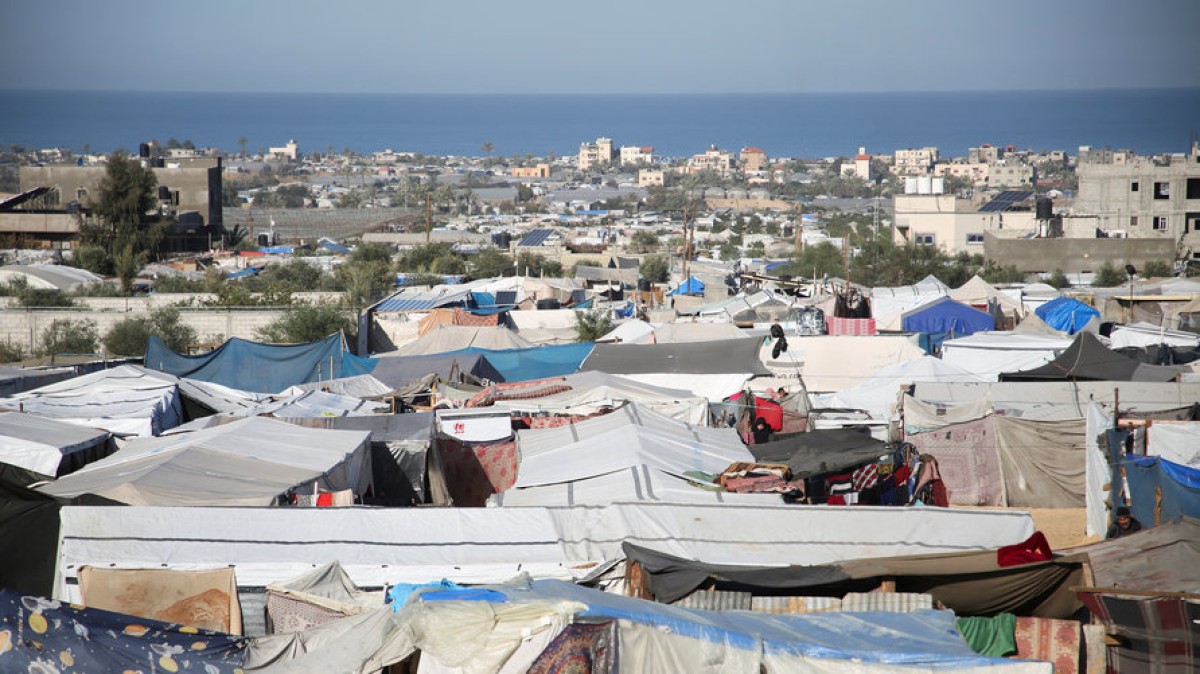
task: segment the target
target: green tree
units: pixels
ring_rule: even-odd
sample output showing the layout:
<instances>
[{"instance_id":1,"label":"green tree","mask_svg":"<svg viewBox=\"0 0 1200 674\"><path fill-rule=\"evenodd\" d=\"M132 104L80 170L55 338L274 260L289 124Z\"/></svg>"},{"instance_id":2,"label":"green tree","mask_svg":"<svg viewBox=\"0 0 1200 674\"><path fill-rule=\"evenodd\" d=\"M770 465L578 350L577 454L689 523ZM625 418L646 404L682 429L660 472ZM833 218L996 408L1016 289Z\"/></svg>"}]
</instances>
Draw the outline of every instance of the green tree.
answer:
<instances>
[{"instance_id":1,"label":"green tree","mask_svg":"<svg viewBox=\"0 0 1200 674\"><path fill-rule=\"evenodd\" d=\"M412 273L419 272L429 272L433 270L434 261L444 257L455 256L451 244L441 243L431 243L417 246L408 250L402 254L396 264L397 271Z\"/></svg>"},{"instance_id":2,"label":"green tree","mask_svg":"<svg viewBox=\"0 0 1200 674\"><path fill-rule=\"evenodd\" d=\"M1129 277L1124 270L1118 270L1111 262L1105 261L1099 268L1095 270L1091 285L1094 287L1099 287L1103 288L1119 286L1129 281Z\"/></svg>"},{"instance_id":3,"label":"green tree","mask_svg":"<svg viewBox=\"0 0 1200 674\"><path fill-rule=\"evenodd\" d=\"M0 364L11 363L15 363L20 361L26 356L23 350L20 346L9 341L0 342Z\"/></svg>"},{"instance_id":4,"label":"green tree","mask_svg":"<svg viewBox=\"0 0 1200 674\"><path fill-rule=\"evenodd\" d=\"M1173 269L1170 264L1162 260L1151 260L1145 262L1141 270L1141 275L1145 278L1169 277L1173 275Z\"/></svg>"},{"instance_id":5,"label":"green tree","mask_svg":"<svg viewBox=\"0 0 1200 674\"><path fill-rule=\"evenodd\" d=\"M731 261L736 260L741 256L741 252L739 246L730 240L722 243L719 249L719 256L722 261Z\"/></svg>"},{"instance_id":6,"label":"green tree","mask_svg":"<svg viewBox=\"0 0 1200 674\"><path fill-rule=\"evenodd\" d=\"M104 337L104 347L111 354L135 357L144 355L151 335L157 336L172 350L182 353L188 345L197 343L197 334L194 329L181 323L181 315L179 309L170 305L153 311L147 319L126 319L114 325Z\"/></svg>"},{"instance_id":7,"label":"green tree","mask_svg":"<svg viewBox=\"0 0 1200 674\"><path fill-rule=\"evenodd\" d=\"M609 310L601 307L589 310L575 312L575 326L577 337L576 342L593 342L613 330L613 325Z\"/></svg>"},{"instance_id":8,"label":"green tree","mask_svg":"<svg viewBox=\"0 0 1200 674\"><path fill-rule=\"evenodd\" d=\"M1051 275L1044 281L1049 285L1057 289L1062 289L1070 286L1070 282L1066 275L1062 269L1055 269Z\"/></svg>"},{"instance_id":9,"label":"green tree","mask_svg":"<svg viewBox=\"0 0 1200 674\"><path fill-rule=\"evenodd\" d=\"M80 262L88 264L88 268L99 273L115 272L121 279L123 290L127 292L138 267L154 254L165 235L167 225L151 214L157 203L155 192L157 180L152 170L142 166L140 162L119 152L110 157L105 176L101 181L97 199L93 206L95 221L86 223L80 229L80 241L83 248L92 249L88 256L81 256Z\"/></svg>"},{"instance_id":10,"label":"green tree","mask_svg":"<svg viewBox=\"0 0 1200 674\"><path fill-rule=\"evenodd\" d=\"M43 332L41 336L41 345L36 355L51 356L71 354L95 354L98 350L98 333L95 321L88 319L79 320L59 319L53 321Z\"/></svg>"},{"instance_id":11,"label":"green tree","mask_svg":"<svg viewBox=\"0 0 1200 674\"><path fill-rule=\"evenodd\" d=\"M662 283L667 281L669 277L670 262L664 255L651 255L641 260L639 267L639 272L642 277L652 283Z\"/></svg>"},{"instance_id":12,"label":"green tree","mask_svg":"<svg viewBox=\"0 0 1200 674\"><path fill-rule=\"evenodd\" d=\"M16 297L18 305L25 308L62 307L71 307L76 305L72 297L56 289L48 288L39 288L31 286L24 277L16 277L8 284L0 284L0 295L4 295Z\"/></svg>"},{"instance_id":13,"label":"green tree","mask_svg":"<svg viewBox=\"0 0 1200 674\"><path fill-rule=\"evenodd\" d=\"M657 250L660 244L659 237L653 232L646 230L639 230L634 233L631 238L631 249L640 253L645 253Z\"/></svg>"},{"instance_id":14,"label":"green tree","mask_svg":"<svg viewBox=\"0 0 1200 674\"><path fill-rule=\"evenodd\" d=\"M257 335L264 341L274 343L312 343L338 332L349 334L353 332L355 325L353 320L346 310L330 304L315 305L301 304L290 308L276 320L257 331Z\"/></svg>"},{"instance_id":15,"label":"green tree","mask_svg":"<svg viewBox=\"0 0 1200 674\"><path fill-rule=\"evenodd\" d=\"M471 259L472 268L469 274L470 280L507 276L513 276L517 273L513 265L513 258L496 250L483 250Z\"/></svg>"}]
</instances>

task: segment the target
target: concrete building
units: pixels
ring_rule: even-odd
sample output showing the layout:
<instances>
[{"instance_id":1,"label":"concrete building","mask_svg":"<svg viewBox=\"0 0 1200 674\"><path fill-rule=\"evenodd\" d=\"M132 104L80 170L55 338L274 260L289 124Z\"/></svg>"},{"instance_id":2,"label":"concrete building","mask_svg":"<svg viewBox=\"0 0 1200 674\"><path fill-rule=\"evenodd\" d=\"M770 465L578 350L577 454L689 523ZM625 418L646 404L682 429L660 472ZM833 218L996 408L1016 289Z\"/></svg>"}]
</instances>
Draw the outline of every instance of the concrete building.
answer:
<instances>
[{"instance_id":1,"label":"concrete building","mask_svg":"<svg viewBox=\"0 0 1200 674\"><path fill-rule=\"evenodd\" d=\"M1076 168L1079 185L1072 216L1093 219L1096 227L1107 232L1122 232L1125 238L1169 239L1178 242L1181 248L1200 252L1200 143L1195 143L1188 154L1176 154L1157 158L1133 156L1128 152L1092 151L1079 150L1081 159Z\"/></svg>"},{"instance_id":2,"label":"concrete building","mask_svg":"<svg viewBox=\"0 0 1200 674\"><path fill-rule=\"evenodd\" d=\"M896 150L893 159L893 173L900 176L913 175L925 175L930 173L939 158L939 150L935 147L926 147L917 149L904 149Z\"/></svg>"},{"instance_id":3,"label":"concrete building","mask_svg":"<svg viewBox=\"0 0 1200 674\"><path fill-rule=\"evenodd\" d=\"M71 165L21 167L19 176L22 192L29 192L43 187L56 196L53 203L42 203L43 208L34 210L16 209L0 213L0 233L30 236L59 247L69 247L68 241L79 231L77 213L86 214L98 196L99 187L107 172L107 167L80 167ZM197 238L186 249L195 249L202 239L206 245L208 234L219 235L223 226L222 207L222 162L220 157L200 157L189 159L172 159L151 168L158 181L157 195L159 214L176 219L168 235L176 239Z\"/></svg>"},{"instance_id":4,"label":"concrete building","mask_svg":"<svg viewBox=\"0 0 1200 674\"><path fill-rule=\"evenodd\" d=\"M894 198L894 221L895 241L900 244L937 246L949 254L966 253L982 253L986 233L1015 232L1026 234L1037 233L1038 229L1032 204L1032 196L1030 192L1027 199L1006 206L989 209L989 205L947 194L911 194L899 195Z\"/></svg>"},{"instance_id":5,"label":"concrete building","mask_svg":"<svg viewBox=\"0 0 1200 674\"><path fill-rule=\"evenodd\" d=\"M872 156L866 153L866 147L860 147L853 161L843 162L840 171L840 175L856 177L866 181L871 181L874 177L872 167Z\"/></svg>"},{"instance_id":6,"label":"concrete building","mask_svg":"<svg viewBox=\"0 0 1200 674\"><path fill-rule=\"evenodd\" d=\"M594 143L581 143L578 156L578 168L585 171L612 163L614 156L613 144L611 138L597 138Z\"/></svg>"},{"instance_id":7,"label":"concrete building","mask_svg":"<svg viewBox=\"0 0 1200 674\"><path fill-rule=\"evenodd\" d=\"M532 167L513 167L511 170L512 177L521 178L550 178L550 169L549 164L542 163Z\"/></svg>"},{"instance_id":8,"label":"concrete building","mask_svg":"<svg viewBox=\"0 0 1200 674\"><path fill-rule=\"evenodd\" d=\"M764 172L769 168L769 161L766 152L760 148L756 147L748 147L741 150L739 159L742 171L747 174L754 174Z\"/></svg>"},{"instance_id":9,"label":"concrete building","mask_svg":"<svg viewBox=\"0 0 1200 674\"><path fill-rule=\"evenodd\" d=\"M665 184L664 171L659 169L643 169L638 172L638 185L641 187L663 187Z\"/></svg>"},{"instance_id":10,"label":"concrete building","mask_svg":"<svg viewBox=\"0 0 1200 674\"><path fill-rule=\"evenodd\" d=\"M282 147L270 147L268 150L268 158L279 161L296 161L299 155L297 142L294 140L290 140Z\"/></svg>"},{"instance_id":11,"label":"concrete building","mask_svg":"<svg viewBox=\"0 0 1200 674\"><path fill-rule=\"evenodd\" d=\"M620 162L623 166L640 164L638 163L650 164L654 164L654 148L649 146L622 146L620 149Z\"/></svg>"},{"instance_id":12,"label":"concrete building","mask_svg":"<svg viewBox=\"0 0 1200 674\"><path fill-rule=\"evenodd\" d=\"M1035 185L1036 173L1032 165L1015 160L1002 159L994 162L940 163L933 168L933 175L941 177L951 176L965 178L971 181L974 186L1004 189L1030 189Z\"/></svg>"},{"instance_id":13,"label":"concrete building","mask_svg":"<svg viewBox=\"0 0 1200 674\"><path fill-rule=\"evenodd\" d=\"M1004 152L1001 148L988 144L984 144L979 147L973 147L968 149L967 163L972 164L990 164L998 161L1004 156Z\"/></svg>"},{"instance_id":14,"label":"concrete building","mask_svg":"<svg viewBox=\"0 0 1200 674\"><path fill-rule=\"evenodd\" d=\"M727 176L735 170L736 164L734 155L730 152L720 149L713 145L705 153L695 155L688 159L685 172L691 174L706 170L713 171L723 176Z\"/></svg>"}]
</instances>

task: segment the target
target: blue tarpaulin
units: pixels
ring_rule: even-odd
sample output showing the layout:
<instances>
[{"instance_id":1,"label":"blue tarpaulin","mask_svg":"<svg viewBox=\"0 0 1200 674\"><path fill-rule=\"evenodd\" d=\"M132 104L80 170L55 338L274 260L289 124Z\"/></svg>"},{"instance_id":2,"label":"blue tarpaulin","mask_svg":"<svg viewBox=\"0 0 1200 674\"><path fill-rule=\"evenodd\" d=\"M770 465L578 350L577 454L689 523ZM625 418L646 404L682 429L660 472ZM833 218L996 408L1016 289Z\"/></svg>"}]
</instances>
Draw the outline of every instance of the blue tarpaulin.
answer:
<instances>
[{"instance_id":1,"label":"blue tarpaulin","mask_svg":"<svg viewBox=\"0 0 1200 674\"><path fill-rule=\"evenodd\" d=\"M150 337L145 358L145 366L177 376L211 382L241 390L264 393L277 393L297 384L370 373L377 363L375 359L357 357L347 350L343 336L339 333L309 344L283 346L263 344L233 337L216 349L206 354L191 356L182 355L170 349L156 336Z\"/></svg>"},{"instance_id":2,"label":"blue tarpaulin","mask_svg":"<svg viewBox=\"0 0 1200 674\"><path fill-rule=\"evenodd\" d=\"M667 293L669 295L690 295L703 294L705 290L705 284L694 277L689 277L687 281L681 284Z\"/></svg>"},{"instance_id":3,"label":"blue tarpaulin","mask_svg":"<svg viewBox=\"0 0 1200 674\"><path fill-rule=\"evenodd\" d=\"M254 267L247 267L247 268L230 272L226 276L227 279L236 279L256 275L259 273L259 269Z\"/></svg>"},{"instance_id":4,"label":"blue tarpaulin","mask_svg":"<svg viewBox=\"0 0 1200 674\"><path fill-rule=\"evenodd\" d=\"M293 254L294 250L293 246L280 245L282 246L259 247L259 252L266 254L275 254L288 255Z\"/></svg>"},{"instance_id":5,"label":"blue tarpaulin","mask_svg":"<svg viewBox=\"0 0 1200 674\"><path fill-rule=\"evenodd\" d=\"M1073 335L1080 331L1092 318L1099 316L1099 311L1092 307L1070 297L1059 297L1036 308L1035 312L1043 321L1056 330Z\"/></svg>"},{"instance_id":6,"label":"blue tarpaulin","mask_svg":"<svg viewBox=\"0 0 1200 674\"><path fill-rule=\"evenodd\" d=\"M241 637L97 609L82 608L62 602L0 589L0 635L5 637L0 648L0 672L63 672L182 671L211 674L230 674L243 671L247 640Z\"/></svg>"},{"instance_id":7,"label":"blue tarpaulin","mask_svg":"<svg viewBox=\"0 0 1200 674\"><path fill-rule=\"evenodd\" d=\"M467 311L475 315L488 315L497 314L512 309L513 305L506 304L498 305L496 295L488 292L476 291L471 291L471 302L466 308Z\"/></svg>"},{"instance_id":8,"label":"blue tarpaulin","mask_svg":"<svg viewBox=\"0 0 1200 674\"><path fill-rule=\"evenodd\" d=\"M957 337L964 336L983 331L995 330L995 319L989 314L949 298L944 297L904 313L902 320L902 328L908 332L929 333L952 333Z\"/></svg>"},{"instance_id":9,"label":"blue tarpaulin","mask_svg":"<svg viewBox=\"0 0 1200 674\"><path fill-rule=\"evenodd\" d=\"M493 367L502 374L505 382L522 381L574 374L591 352L594 346L591 342L542 346L519 349L493 350L472 348L451 352L444 355L475 354L482 354Z\"/></svg>"},{"instance_id":10,"label":"blue tarpaulin","mask_svg":"<svg viewBox=\"0 0 1200 674\"><path fill-rule=\"evenodd\" d=\"M1161 490L1161 516L1163 520L1177 518L1182 515L1200 519L1200 469L1174 463L1161 458L1126 455L1123 464L1130 493L1131 510L1136 518L1146 526L1154 522L1157 496L1156 490Z\"/></svg>"},{"instance_id":11,"label":"blue tarpaulin","mask_svg":"<svg viewBox=\"0 0 1200 674\"><path fill-rule=\"evenodd\" d=\"M485 355L480 353L464 354L440 354L409 356L390 356L377 358L377 364L371 375L393 388L400 388L429 374L434 374L448 380L454 380L453 374L464 373L495 382L504 382L503 375L492 366Z\"/></svg>"}]
</instances>

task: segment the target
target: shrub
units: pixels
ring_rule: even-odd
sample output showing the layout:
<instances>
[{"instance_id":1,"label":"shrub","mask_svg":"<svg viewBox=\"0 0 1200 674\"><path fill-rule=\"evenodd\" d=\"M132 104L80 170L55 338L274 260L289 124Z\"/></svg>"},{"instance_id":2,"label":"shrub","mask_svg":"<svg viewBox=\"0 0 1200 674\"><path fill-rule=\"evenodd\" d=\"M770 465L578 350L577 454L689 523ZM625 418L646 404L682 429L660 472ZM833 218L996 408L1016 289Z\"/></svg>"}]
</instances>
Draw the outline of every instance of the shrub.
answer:
<instances>
[{"instance_id":1,"label":"shrub","mask_svg":"<svg viewBox=\"0 0 1200 674\"><path fill-rule=\"evenodd\" d=\"M96 323L88 319L80 320L60 319L52 322L50 326L42 333L42 343L36 355L47 356L70 354L95 354L98 350L98 333Z\"/></svg>"},{"instance_id":2,"label":"shrub","mask_svg":"<svg viewBox=\"0 0 1200 674\"><path fill-rule=\"evenodd\" d=\"M266 342L281 343L307 343L320 340L336 332L354 333L355 325L348 312L338 306L301 304L292 306L277 319L257 331L259 338Z\"/></svg>"},{"instance_id":3,"label":"shrub","mask_svg":"<svg viewBox=\"0 0 1200 674\"><path fill-rule=\"evenodd\" d=\"M145 353L150 335L158 336L170 349L181 352L190 344L197 342L197 335L194 329L180 322L180 311L175 307L163 307L151 313L148 319L129 318L118 323L105 335L104 344L109 353L127 356L140 356Z\"/></svg>"}]
</instances>

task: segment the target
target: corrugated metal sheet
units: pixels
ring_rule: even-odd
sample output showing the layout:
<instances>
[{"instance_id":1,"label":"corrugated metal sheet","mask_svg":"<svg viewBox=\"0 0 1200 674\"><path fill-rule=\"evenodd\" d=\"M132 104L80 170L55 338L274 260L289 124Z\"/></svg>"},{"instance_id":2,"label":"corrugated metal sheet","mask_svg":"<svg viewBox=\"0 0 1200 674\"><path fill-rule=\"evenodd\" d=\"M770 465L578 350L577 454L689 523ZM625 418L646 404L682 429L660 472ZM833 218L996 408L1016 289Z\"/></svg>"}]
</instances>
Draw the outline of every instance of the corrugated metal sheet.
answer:
<instances>
[{"instance_id":1,"label":"corrugated metal sheet","mask_svg":"<svg viewBox=\"0 0 1200 674\"><path fill-rule=\"evenodd\" d=\"M748 592L738 592L701 590L693 593L675 602L674 605L681 607L717 611L750 610L752 595Z\"/></svg>"},{"instance_id":2,"label":"corrugated metal sheet","mask_svg":"<svg viewBox=\"0 0 1200 674\"><path fill-rule=\"evenodd\" d=\"M835 597L774 596L753 596L751 604L751 610L757 612L778 614L809 613L839 611L842 607L842 600Z\"/></svg>"},{"instance_id":3,"label":"corrugated metal sheet","mask_svg":"<svg viewBox=\"0 0 1200 674\"><path fill-rule=\"evenodd\" d=\"M922 610L928 610L933 608L933 597L928 594L895 592L877 592L875 593L849 593L843 598L841 610L859 612L876 611L901 613Z\"/></svg>"},{"instance_id":4,"label":"corrugated metal sheet","mask_svg":"<svg viewBox=\"0 0 1200 674\"><path fill-rule=\"evenodd\" d=\"M267 634L266 627L266 597L265 589L260 587L256 588L238 587L238 598L241 608L243 627L243 635L248 636L262 636Z\"/></svg>"}]
</instances>

